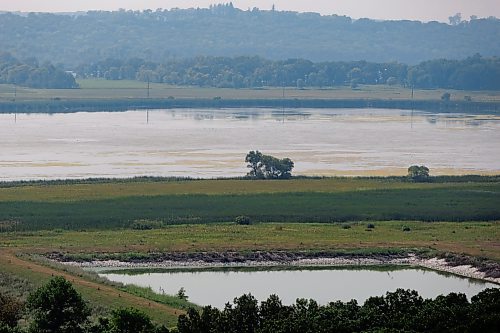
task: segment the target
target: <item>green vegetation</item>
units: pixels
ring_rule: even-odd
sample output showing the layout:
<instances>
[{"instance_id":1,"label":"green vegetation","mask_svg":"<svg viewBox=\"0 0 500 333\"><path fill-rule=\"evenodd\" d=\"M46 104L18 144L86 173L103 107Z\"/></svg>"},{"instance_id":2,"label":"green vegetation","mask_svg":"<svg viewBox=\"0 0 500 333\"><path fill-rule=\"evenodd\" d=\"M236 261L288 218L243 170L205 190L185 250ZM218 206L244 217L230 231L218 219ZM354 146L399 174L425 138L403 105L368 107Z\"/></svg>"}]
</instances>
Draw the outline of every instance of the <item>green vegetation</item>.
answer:
<instances>
[{"instance_id":1,"label":"green vegetation","mask_svg":"<svg viewBox=\"0 0 500 333\"><path fill-rule=\"evenodd\" d=\"M297 299L293 305L283 305L278 296L272 295L265 301L260 303L249 293L236 298L222 310L207 306L200 309L190 308L187 313L179 316L175 332L184 333L199 333L214 332L218 333L239 332L257 333L264 332L365 332L386 331L409 332L496 332L500 321L500 288L483 290L469 302L464 294L454 293L439 296L434 299L423 299L416 291L399 289L394 292L387 292L385 296L369 297L362 306L354 300L347 302L333 301L326 305L319 305L315 300ZM155 324L147 314L135 308L119 308L114 310L106 317L101 316L91 322L89 309L82 296L73 287L70 282L62 277L55 277L31 294L26 305L31 314L27 318L30 325L27 332L116 333L169 333L169 328ZM18 321L22 314L22 306L17 300L0 295L1 304L9 306L9 314L0 317L0 330L7 333L24 332L23 328L18 326ZM7 313L3 307L1 314Z\"/></svg>"},{"instance_id":2,"label":"green vegetation","mask_svg":"<svg viewBox=\"0 0 500 333\"><path fill-rule=\"evenodd\" d=\"M253 179L290 179L292 175L291 176L291 172L294 166L293 161L288 158L279 159L273 156L265 155L258 151L251 151L246 155L245 162L247 163L247 167L251 169L247 175L247 176Z\"/></svg>"},{"instance_id":3,"label":"green vegetation","mask_svg":"<svg viewBox=\"0 0 500 333\"><path fill-rule=\"evenodd\" d=\"M500 84L496 78L500 75L500 58L482 58L479 54L464 60L438 60L426 61L414 66L396 63L372 63L364 61L315 63L302 59L291 59L284 61L271 61L256 57L237 57L233 58L211 57L200 57L193 59L170 60L162 63L154 63L136 58L124 61L117 59L108 59L88 65L79 66L77 73L81 78L104 78L108 80L137 80L147 82L165 83L177 86L189 86L229 88L296 87L300 90L309 87L323 87L349 86L355 90L361 85L383 85L430 89L440 88L464 90L500 90ZM448 91L442 94L442 100L450 101L451 95Z\"/></svg>"},{"instance_id":4,"label":"green vegetation","mask_svg":"<svg viewBox=\"0 0 500 333\"><path fill-rule=\"evenodd\" d=\"M478 256L500 260L500 254L496 246L496 240L500 238L499 222L435 222L429 223L417 221L388 221L375 223L377 227L370 232L366 231L366 223L350 223L350 229L343 229L341 224L292 224L271 223L242 226L231 223L226 224L169 226L161 229L139 231L139 230L60 231L15 232L0 233L0 244L7 249L15 249L20 252L45 254L55 251L72 254L69 259L80 260L109 259L127 261L157 260L162 258L161 253L185 253L234 251L241 252L264 251L304 251L314 253L324 251L340 254L349 254L356 253L363 255L390 253L397 253L419 249L455 253L464 253L470 256ZM403 226L409 227L412 232L403 232Z\"/></svg>"},{"instance_id":5,"label":"green vegetation","mask_svg":"<svg viewBox=\"0 0 500 333\"><path fill-rule=\"evenodd\" d=\"M157 323L175 325L178 316L184 310L166 305L168 296L161 297L161 302L146 298L151 294L146 291L142 292L137 290L126 291L127 286L118 286L112 283L103 281L87 274L82 274L81 270L72 269L65 266L53 267L31 260L26 256L18 257L3 246L0 250L0 266L2 270L0 274L0 293L13 297L19 300L24 301L39 288L44 286L55 276L62 276L73 284L75 288L84 298L92 310L92 319L108 315L114 309L135 307L145 312ZM173 297L172 303L181 304L180 300ZM26 252L35 252L33 247ZM136 296L134 292L141 293L141 296ZM184 303L183 308L190 306Z\"/></svg>"},{"instance_id":6,"label":"green vegetation","mask_svg":"<svg viewBox=\"0 0 500 333\"><path fill-rule=\"evenodd\" d=\"M47 285L41 287L29 296L27 302L27 307L32 314L33 318L29 331L34 333L45 332L77 333L84 332L84 327L91 312L81 296L65 278L61 277L57 277L49 281Z\"/></svg>"},{"instance_id":7,"label":"green vegetation","mask_svg":"<svg viewBox=\"0 0 500 333\"><path fill-rule=\"evenodd\" d=\"M195 257L201 253L232 253L233 258L258 253L297 253L314 256L327 253L334 255L403 255L410 252L434 256L440 254L461 265L467 256L482 258L473 264L481 268L487 258L497 263L500 258L496 244L500 236L498 203L499 187L498 177L465 176L461 177L431 177L425 182L414 182L405 177L383 178L332 178L276 180L259 180L237 179L205 180L144 178L123 180L84 180L1 183L0 188L0 293L4 293L11 284L24 291L7 294L22 301L26 295L56 275L63 275L88 302L93 311L92 320L95 330L111 327L113 313L120 309L137 308L151 317L152 321L172 326L191 304L176 296L155 294L150 289L104 283L87 274L38 260L31 256L19 257L13 253L50 253L61 258L78 260L113 259L129 261L158 260L166 255ZM237 216L250 218L255 223L243 226L234 222ZM493 222L449 222L454 219L463 221L489 219ZM422 222L423 217L444 222ZM466 255L463 259L446 253ZM394 221L379 221L381 216ZM98 316L107 319L97 323ZM110 310L94 310L99 306ZM270 223L277 221L301 223ZM188 318L197 310L190 310ZM326 223L339 220L344 223Z\"/></svg>"},{"instance_id":8,"label":"green vegetation","mask_svg":"<svg viewBox=\"0 0 500 333\"><path fill-rule=\"evenodd\" d=\"M148 315L135 308L120 308L112 310L109 317L98 317L92 324L90 316L91 312L86 301L67 279L61 276L56 276L30 294L25 305L14 298L6 296L0 293L0 332L10 333L19 332L48 333L56 332L61 333L160 333L169 332L165 326L156 326ZM25 316L23 312L27 312L24 321L29 324L26 330L18 326L18 321Z\"/></svg>"},{"instance_id":9,"label":"green vegetation","mask_svg":"<svg viewBox=\"0 0 500 333\"><path fill-rule=\"evenodd\" d=\"M140 229L141 220L151 221L149 228L161 221L161 225L226 222L233 221L236 216L244 215L249 217L255 222L321 222L326 223L348 221L399 220L448 221L490 221L500 219L500 184L496 182L490 183L432 183L427 186L423 182L416 188L402 181L384 186L384 182L379 182L377 187L369 190L365 188L340 191L335 189L319 191L297 188L293 191L266 191L258 188L259 183L251 185L258 187L255 194L243 188L251 184L251 180L232 181L236 188L240 187L242 192L238 194L220 193L213 195L202 193L183 193L182 186L179 193L157 194L145 192L128 195L118 187L114 188L121 192L107 197L98 193L100 186L86 188L91 192L80 197L73 194L63 195L78 190L79 186L68 185L54 188L44 187L38 189L48 194L60 191L60 200L43 199L44 195L33 199L37 189L28 189L24 187L0 189L0 211L1 231L65 229L70 230L128 228ZM281 183L277 181L271 187L280 187ZM22 196L23 191L28 197Z\"/></svg>"},{"instance_id":10,"label":"green vegetation","mask_svg":"<svg viewBox=\"0 0 500 333\"><path fill-rule=\"evenodd\" d=\"M108 58L120 58L125 59L142 58L153 63L175 58L193 58L199 56L225 56L256 55L271 59L305 58L315 61L347 61L358 59L374 62L390 62L395 61L413 64L430 59L460 59L479 53L488 56L498 56L500 52L498 38L499 20L493 17L485 19L453 20L453 25L435 22L401 21L382 21L366 19L355 20L345 16L333 15L323 16L313 13L301 13L254 9L240 10L228 4L214 6L210 8L132 11L93 11L69 14L32 13L25 15L14 13L0 13L0 49L10 52L23 59L37 55L42 62L48 60L73 68L81 64L97 63ZM208 67L201 72L200 79L211 71ZM229 31L226 27L239 27Z\"/></svg>"},{"instance_id":11,"label":"green vegetation","mask_svg":"<svg viewBox=\"0 0 500 333\"><path fill-rule=\"evenodd\" d=\"M414 181L424 181L428 180L430 175L428 170L430 169L425 166L424 166L413 165L408 168L408 177Z\"/></svg>"},{"instance_id":12,"label":"green vegetation","mask_svg":"<svg viewBox=\"0 0 500 333\"><path fill-rule=\"evenodd\" d=\"M59 68L54 67L51 63L45 63L41 66L35 58L31 58L23 62L20 61L8 53L0 53L0 83L6 83L35 88L55 88L59 89L64 88L77 88L76 82L73 76Z\"/></svg>"},{"instance_id":13,"label":"green vegetation","mask_svg":"<svg viewBox=\"0 0 500 333\"><path fill-rule=\"evenodd\" d=\"M283 304L275 294L259 305L257 300L250 294L241 296L221 310L208 306L199 311L191 310L185 315L181 315L177 325L179 333L225 332L273 332L277 333L286 332L396 332L496 332L500 323L500 289L488 289L473 297L470 303L464 294L451 293L439 296L434 299L424 299L415 291L399 289L394 292L389 292L384 296L368 298L362 306L354 300L347 302L333 301L326 305L320 305L313 300L298 299L295 304L288 306Z\"/></svg>"},{"instance_id":14,"label":"green vegetation","mask_svg":"<svg viewBox=\"0 0 500 333\"><path fill-rule=\"evenodd\" d=\"M183 297L179 297L179 295L175 295L161 294L155 292L150 288L141 287L133 285L125 285L119 289L140 297L146 299L162 304L169 306L176 309L186 310L190 308L197 308L196 304L188 302L188 298L185 294Z\"/></svg>"}]
</instances>

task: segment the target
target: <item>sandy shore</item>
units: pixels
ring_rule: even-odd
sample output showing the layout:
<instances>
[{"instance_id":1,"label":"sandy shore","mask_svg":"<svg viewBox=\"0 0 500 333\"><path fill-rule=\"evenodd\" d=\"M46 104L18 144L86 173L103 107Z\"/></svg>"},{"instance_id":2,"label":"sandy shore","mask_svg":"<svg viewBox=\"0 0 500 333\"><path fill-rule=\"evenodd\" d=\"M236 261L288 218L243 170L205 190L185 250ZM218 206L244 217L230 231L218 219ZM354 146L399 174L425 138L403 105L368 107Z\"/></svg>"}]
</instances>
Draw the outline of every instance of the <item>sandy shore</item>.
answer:
<instances>
[{"instance_id":1,"label":"sandy shore","mask_svg":"<svg viewBox=\"0 0 500 333\"><path fill-rule=\"evenodd\" d=\"M128 262L113 260L100 260L84 262L64 262L65 265L76 266L87 270L100 271L110 270L152 268L177 269L227 268L248 267L304 267L327 266L337 267L340 266L364 266L387 265L407 265L425 268L453 274L460 276L487 281L500 285L500 278L487 277L485 273L470 265L453 266L447 263L445 259L432 258L428 259L423 259L413 255L400 258L357 258L345 257L323 258L311 258L286 261L262 261L248 260L241 262L209 262L201 260L186 260L182 261L172 260L168 260L152 262L145 261L141 262Z\"/></svg>"}]
</instances>

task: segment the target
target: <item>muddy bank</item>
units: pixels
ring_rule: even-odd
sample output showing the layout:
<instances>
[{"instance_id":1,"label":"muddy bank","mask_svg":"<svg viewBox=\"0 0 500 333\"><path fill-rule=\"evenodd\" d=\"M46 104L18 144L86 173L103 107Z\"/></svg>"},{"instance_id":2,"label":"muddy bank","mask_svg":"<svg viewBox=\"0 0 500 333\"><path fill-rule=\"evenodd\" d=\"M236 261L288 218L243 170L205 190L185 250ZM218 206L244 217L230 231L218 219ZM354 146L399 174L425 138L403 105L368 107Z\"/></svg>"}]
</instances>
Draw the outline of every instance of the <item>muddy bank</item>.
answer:
<instances>
[{"instance_id":1,"label":"muddy bank","mask_svg":"<svg viewBox=\"0 0 500 333\"><path fill-rule=\"evenodd\" d=\"M351 266L398 265L407 265L426 268L458 275L470 278L479 279L495 283L500 285L500 264L492 262L479 262L472 257L444 255L440 258L427 258L412 253L408 254L393 253L364 255L358 254L335 254L324 252L264 252L256 251L242 253L236 252L169 253L125 254L96 254L85 258L58 253L48 254L49 259L73 266L95 270L114 269L166 268L164 269L194 268L243 267L280 267Z\"/></svg>"}]
</instances>

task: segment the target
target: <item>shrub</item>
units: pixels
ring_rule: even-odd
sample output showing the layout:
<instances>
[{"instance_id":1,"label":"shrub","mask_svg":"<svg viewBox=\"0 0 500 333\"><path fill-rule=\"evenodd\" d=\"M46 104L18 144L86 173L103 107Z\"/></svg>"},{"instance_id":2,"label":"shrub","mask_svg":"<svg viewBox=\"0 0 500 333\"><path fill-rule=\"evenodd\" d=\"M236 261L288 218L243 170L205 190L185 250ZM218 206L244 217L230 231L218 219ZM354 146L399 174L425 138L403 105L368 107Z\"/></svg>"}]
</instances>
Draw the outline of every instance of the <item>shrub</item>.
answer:
<instances>
[{"instance_id":1,"label":"shrub","mask_svg":"<svg viewBox=\"0 0 500 333\"><path fill-rule=\"evenodd\" d=\"M450 101L451 95L450 93L446 92L442 94L441 99L441 100L446 101Z\"/></svg>"},{"instance_id":2,"label":"shrub","mask_svg":"<svg viewBox=\"0 0 500 333\"><path fill-rule=\"evenodd\" d=\"M162 222L160 221L146 220L136 220L132 223L131 228L135 230L147 230L158 229L162 227Z\"/></svg>"},{"instance_id":3,"label":"shrub","mask_svg":"<svg viewBox=\"0 0 500 333\"><path fill-rule=\"evenodd\" d=\"M16 326L18 321L21 317L24 305L18 300L8 295L4 295L0 293L0 326L4 325L12 328Z\"/></svg>"},{"instance_id":4,"label":"shrub","mask_svg":"<svg viewBox=\"0 0 500 333\"><path fill-rule=\"evenodd\" d=\"M235 219L235 223L241 225L249 225L251 224L251 220L250 217L246 216L237 216Z\"/></svg>"},{"instance_id":5,"label":"shrub","mask_svg":"<svg viewBox=\"0 0 500 333\"><path fill-rule=\"evenodd\" d=\"M342 224L342 229L350 229L351 227L351 225L349 224Z\"/></svg>"}]
</instances>

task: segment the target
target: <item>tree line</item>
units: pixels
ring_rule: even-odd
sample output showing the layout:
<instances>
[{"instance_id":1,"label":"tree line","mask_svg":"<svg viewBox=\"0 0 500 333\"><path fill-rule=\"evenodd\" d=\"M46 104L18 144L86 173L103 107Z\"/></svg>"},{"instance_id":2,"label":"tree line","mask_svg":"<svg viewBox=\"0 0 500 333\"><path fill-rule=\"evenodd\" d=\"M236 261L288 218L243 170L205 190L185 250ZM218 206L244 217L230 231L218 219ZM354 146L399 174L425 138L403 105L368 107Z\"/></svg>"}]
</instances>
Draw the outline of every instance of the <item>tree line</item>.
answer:
<instances>
[{"instance_id":1,"label":"tree line","mask_svg":"<svg viewBox=\"0 0 500 333\"><path fill-rule=\"evenodd\" d=\"M36 58L32 57L28 58L23 61L20 61L9 53L0 53L0 83L11 84L35 88L53 88L57 89L64 88L77 88L78 86L73 75L60 68L56 67L49 62L41 64L39 62Z\"/></svg>"},{"instance_id":2,"label":"tree line","mask_svg":"<svg viewBox=\"0 0 500 333\"><path fill-rule=\"evenodd\" d=\"M76 68L76 73L82 78L103 78L111 80L136 80L170 84L174 85L227 88L242 88L279 87L283 86L300 88L313 87L329 87L349 85L354 88L359 84L384 84L427 89L436 88L471 90L500 90L500 57L485 58L477 54L462 60L450 60L442 59L426 61L413 66L395 62L375 63L364 61L338 62L314 62L303 59L293 59L274 61L255 56L227 57L200 57L153 62L138 58L123 60L116 58L110 58L100 61L81 65Z\"/></svg>"},{"instance_id":3,"label":"tree line","mask_svg":"<svg viewBox=\"0 0 500 333\"><path fill-rule=\"evenodd\" d=\"M81 12L60 14L44 13L0 13L0 50L8 51L21 59L36 55L42 61L49 60L56 64L61 63L71 68L83 63L92 63L108 58L117 58L123 60L136 57L159 63L169 59L191 58L202 55L230 57L246 55L254 55L275 60L291 58L309 59L315 62L365 60L372 62L388 62L395 61L412 64L431 59L461 59L476 53L489 57L500 55L500 44L498 40L500 29L500 20L493 17L485 18L472 17L449 20L452 24L403 20L399 21L383 21L367 19L355 19L340 15L321 15L317 13L300 13L271 8L271 1L267 8L250 8L243 10L236 8L229 3L203 8L134 11L130 10Z\"/></svg>"},{"instance_id":4,"label":"tree line","mask_svg":"<svg viewBox=\"0 0 500 333\"><path fill-rule=\"evenodd\" d=\"M191 308L187 314L179 316L177 328L179 333L276 333L387 332L409 333L414 332L484 332L498 332L500 327L500 289L492 288L481 292L468 301L466 295L459 293L453 293L438 296L434 299L423 299L416 291L399 289L394 292L387 292L385 296L370 297L361 306L354 300L347 302L336 301L325 305L319 305L315 300L298 299L293 305L284 305L277 295L271 295L267 300L260 303L250 294L235 298L233 304L227 303L223 310L207 306L198 311Z\"/></svg>"},{"instance_id":5,"label":"tree line","mask_svg":"<svg viewBox=\"0 0 500 333\"><path fill-rule=\"evenodd\" d=\"M472 297L470 303L464 294L454 293L438 296L434 299L423 299L416 291L399 289L394 292L387 292L385 296L370 297L361 306L354 300L347 302L335 301L322 306L313 300L299 299L292 305L284 305L277 295L272 295L260 304L250 293L234 299L233 304L227 303L222 310L208 306L198 310L192 308L178 318L177 327L170 330L164 326L156 325L148 315L134 308L113 310L108 316L90 320L91 311L87 303L68 281L61 277L56 277L29 295L25 305L13 297L0 294L0 333L166 333L170 332L185 333L266 333L379 332L468 332L497 333L500 327L500 289L496 288L487 289ZM26 328L18 326L25 309L30 315Z\"/></svg>"}]
</instances>

